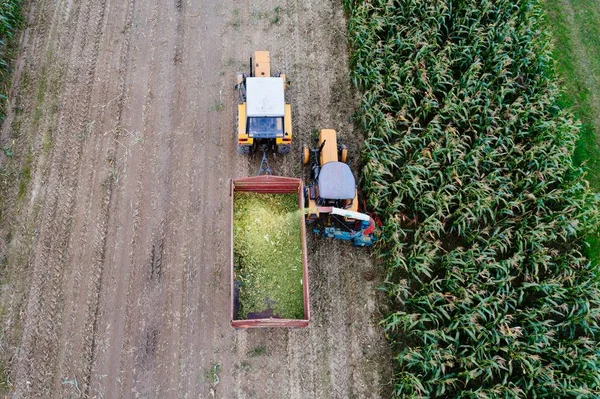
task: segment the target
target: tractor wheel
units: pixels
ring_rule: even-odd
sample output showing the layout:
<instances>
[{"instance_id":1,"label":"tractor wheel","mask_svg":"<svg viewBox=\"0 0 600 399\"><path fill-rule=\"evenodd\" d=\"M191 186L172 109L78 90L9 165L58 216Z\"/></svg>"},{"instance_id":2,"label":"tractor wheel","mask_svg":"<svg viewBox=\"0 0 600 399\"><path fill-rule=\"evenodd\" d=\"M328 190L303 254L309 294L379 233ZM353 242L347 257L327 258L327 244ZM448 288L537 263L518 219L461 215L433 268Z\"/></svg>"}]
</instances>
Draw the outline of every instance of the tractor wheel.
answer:
<instances>
[{"instance_id":1,"label":"tractor wheel","mask_svg":"<svg viewBox=\"0 0 600 399\"><path fill-rule=\"evenodd\" d=\"M344 145L340 145L339 148L338 152L339 154L339 158L342 163L346 163L347 162L347 158L348 152L347 147Z\"/></svg>"},{"instance_id":2,"label":"tractor wheel","mask_svg":"<svg viewBox=\"0 0 600 399\"><path fill-rule=\"evenodd\" d=\"M310 157L310 150L308 146L309 145L304 144L303 146L302 153L302 163L303 165L307 165L309 163Z\"/></svg>"},{"instance_id":3,"label":"tractor wheel","mask_svg":"<svg viewBox=\"0 0 600 399\"><path fill-rule=\"evenodd\" d=\"M303 189L304 207L306 209L308 208L309 202L308 197L309 199L309 188L306 186L304 186Z\"/></svg>"},{"instance_id":4,"label":"tractor wheel","mask_svg":"<svg viewBox=\"0 0 600 399\"><path fill-rule=\"evenodd\" d=\"M288 154L290 151L291 150L291 146L289 145L279 145L278 144L277 149L278 154Z\"/></svg>"},{"instance_id":5,"label":"tractor wheel","mask_svg":"<svg viewBox=\"0 0 600 399\"><path fill-rule=\"evenodd\" d=\"M251 146L249 145L238 145L238 153L242 155L246 155L250 154L251 148Z\"/></svg>"}]
</instances>

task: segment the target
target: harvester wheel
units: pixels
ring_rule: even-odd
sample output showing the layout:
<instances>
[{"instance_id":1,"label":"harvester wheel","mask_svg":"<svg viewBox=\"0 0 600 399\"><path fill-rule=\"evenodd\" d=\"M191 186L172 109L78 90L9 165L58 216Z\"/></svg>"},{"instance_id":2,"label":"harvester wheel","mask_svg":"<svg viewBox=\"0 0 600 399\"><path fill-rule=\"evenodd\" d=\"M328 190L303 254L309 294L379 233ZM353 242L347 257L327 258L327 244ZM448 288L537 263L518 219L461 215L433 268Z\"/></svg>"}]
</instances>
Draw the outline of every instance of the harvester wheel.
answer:
<instances>
[{"instance_id":1,"label":"harvester wheel","mask_svg":"<svg viewBox=\"0 0 600 399\"><path fill-rule=\"evenodd\" d=\"M251 147L250 145L238 145L238 153L242 155L247 155L250 153Z\"/></svg>"},{"instance_id":2,"label":"harvester wheel","mask_svg":"<svg viewBox=\"0 0 600 399\"><path fill-rule=\"evenodd\" d=\"M278 154L288 154L290 151L291 150L291 146L289 145L279 145L278 144L277 149Z\"/></svg>"},{"instance_id":3,"label":"harvester wheel","mask_svg":"<svg viewBox=\"0 0 600 399\"><path fill-rule=\"evenodd\" d=\"M339 157L341 162L346 163L347 159L348 151L346 146L344 145L340 145L339 150Z\"/></svg>"},{"instance_id":4,"label":"harvester wheel","mask_svg":"<svg viewBox=\"0 0 600 399\"><path fill-rule=\"evenodd\" d=\"M304 144L303 146L302 153L302 163L303 165L307 165L309 163L310 157L310 150L308 146L309 145Z\"/></svg>"}]
</instances>

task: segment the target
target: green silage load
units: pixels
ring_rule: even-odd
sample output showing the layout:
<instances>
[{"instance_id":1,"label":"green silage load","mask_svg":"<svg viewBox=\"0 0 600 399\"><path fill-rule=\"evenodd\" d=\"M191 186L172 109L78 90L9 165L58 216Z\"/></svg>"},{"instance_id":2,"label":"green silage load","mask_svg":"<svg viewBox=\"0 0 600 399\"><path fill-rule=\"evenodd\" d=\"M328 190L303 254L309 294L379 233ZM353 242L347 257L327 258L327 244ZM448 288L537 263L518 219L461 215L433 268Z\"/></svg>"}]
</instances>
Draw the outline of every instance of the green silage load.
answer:
<instances>
[{"instance_id":1,"label":"green silage load","mask_svg":"<svg viewBox=\"0 0 600 399\"><path fill-rule=\"evenodd\" d=\"M248 319L248 314L268 313L272 310L273 316L289 319L304 319L303 293L301 217L298 207L298 198L296 194L264 194L239 192L234 195L234 267L239 289L239 304L238 319Z\"/></svg>"}]
</instances>

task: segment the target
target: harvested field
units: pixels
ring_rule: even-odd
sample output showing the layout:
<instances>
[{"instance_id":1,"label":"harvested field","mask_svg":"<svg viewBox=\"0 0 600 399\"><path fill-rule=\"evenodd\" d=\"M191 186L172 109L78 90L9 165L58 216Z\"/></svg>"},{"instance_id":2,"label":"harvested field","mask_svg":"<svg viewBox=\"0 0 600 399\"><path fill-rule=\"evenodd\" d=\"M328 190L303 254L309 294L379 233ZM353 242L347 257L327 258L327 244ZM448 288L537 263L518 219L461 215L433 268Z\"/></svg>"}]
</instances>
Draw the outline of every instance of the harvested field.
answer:
<instances>
[{"instance_id":1,"label":"harvested field","mask_svg":"<svg viewBox=\"0 0 600 399\"><path fill-rule=\"evenodd\" d=\"M228 179L256 174L260 159L238 156L235 147L235 72L246 70L250 54L257 49L270 50L273 70L285 72L293 84L287 93L293 105L294 141L291 155L270 159L275 174L301 177L299 150L315 128L335 127L356 163L362 142L350 121L358 102L349 80L343 11L339 1L181 1L41 0L28 3L28 27L22 32L7 117L0 138L12 151L10 159L1 154L3 201L0 248L0 374L9 369L0 392L15 398L107 398L130 397L165 398L387 398L386 384L391 378L388 345L379 326L376 288L382 277L366 251L308 236L312 322L307 330L232 330L229 325L230 204Z\"/></svg>"}]
</instances>

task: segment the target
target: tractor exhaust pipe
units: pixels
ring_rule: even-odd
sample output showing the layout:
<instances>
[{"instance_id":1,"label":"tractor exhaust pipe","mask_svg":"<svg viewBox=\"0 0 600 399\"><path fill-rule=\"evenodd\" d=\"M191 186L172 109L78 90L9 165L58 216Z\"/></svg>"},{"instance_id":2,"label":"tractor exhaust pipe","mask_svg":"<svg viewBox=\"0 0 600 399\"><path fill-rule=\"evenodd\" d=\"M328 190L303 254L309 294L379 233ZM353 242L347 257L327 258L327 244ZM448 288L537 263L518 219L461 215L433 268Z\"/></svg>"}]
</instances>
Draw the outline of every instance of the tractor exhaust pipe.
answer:
<instances>
[{"instance_id":1,"label":"tractor exhaust pipe","mask_svg":"<svg viewBox=\"0 0 600 399\"><path fill-rule=\"evenodd\" d=\"M318 149L318 153L320 154L326 143L326 140L324 140L321 145L320 145Z\"/></svg>"}]
</instances>

